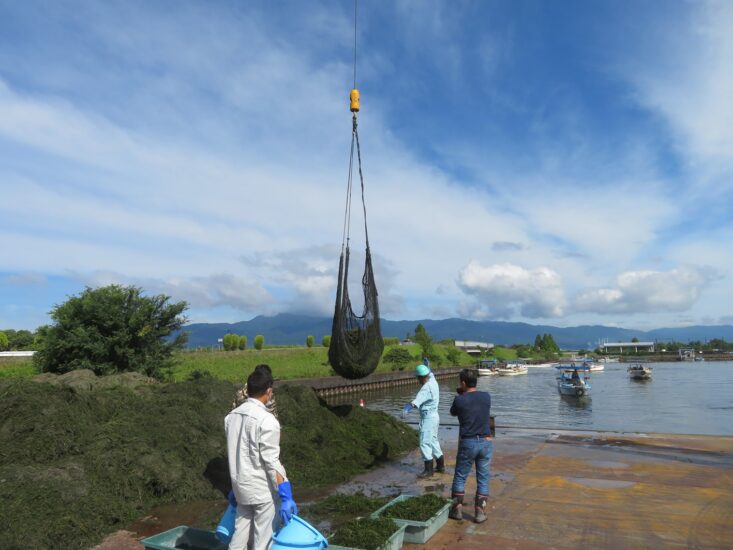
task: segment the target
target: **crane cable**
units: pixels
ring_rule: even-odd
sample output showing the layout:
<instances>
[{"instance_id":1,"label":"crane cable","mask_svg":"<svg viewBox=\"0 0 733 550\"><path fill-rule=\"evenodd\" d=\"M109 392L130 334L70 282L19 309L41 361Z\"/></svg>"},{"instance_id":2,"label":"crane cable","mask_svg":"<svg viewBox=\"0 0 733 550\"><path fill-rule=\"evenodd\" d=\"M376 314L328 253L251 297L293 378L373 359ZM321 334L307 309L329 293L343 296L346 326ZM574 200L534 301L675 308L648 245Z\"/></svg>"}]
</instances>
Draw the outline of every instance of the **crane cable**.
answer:
<instances>
[{"instance_id":1,"label":"crane cable","mask_svg":"<svg viewBox=\"0 0 733 550\"><path fill-rule=\"evenodd\" d=\"M364 218L365 237L367 251L369 248L369 244L366 211L364 189L364 181L361 161L360 146L357 125L357 114L360 109L360 93L356 86L357 35L357 16L358 0L354 0L354 49L353 72L353 87L350 93L350 109L353 114L352 119L352 137L350 153L349 169L347 183L347 192L344 219L344 225L342 235L342 252L349 246L350 235L351 206L353 183L354 149L356 145L358 169L361 191L361 195Z\"/></svg>"}]
</instances>

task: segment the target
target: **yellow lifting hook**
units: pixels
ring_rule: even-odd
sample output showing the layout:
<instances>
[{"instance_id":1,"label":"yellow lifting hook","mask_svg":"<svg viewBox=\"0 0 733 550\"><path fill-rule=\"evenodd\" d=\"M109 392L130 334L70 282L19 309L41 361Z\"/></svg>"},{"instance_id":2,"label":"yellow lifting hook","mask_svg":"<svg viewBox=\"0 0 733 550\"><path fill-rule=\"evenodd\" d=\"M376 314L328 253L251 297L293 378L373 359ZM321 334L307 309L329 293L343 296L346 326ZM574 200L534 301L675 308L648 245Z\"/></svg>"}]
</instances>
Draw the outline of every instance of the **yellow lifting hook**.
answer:
<instances>
[{"instance_id":1,"label":"yellow lifting hook","mask_svg":"<svg viewBox=\"0 0 733 550\"><path fill-rule=\"evenodd\" d=\"M350 110L355 113L360 110L360 93L358 89L355 88L350 91Z\"/></svg>"}]
</instances>

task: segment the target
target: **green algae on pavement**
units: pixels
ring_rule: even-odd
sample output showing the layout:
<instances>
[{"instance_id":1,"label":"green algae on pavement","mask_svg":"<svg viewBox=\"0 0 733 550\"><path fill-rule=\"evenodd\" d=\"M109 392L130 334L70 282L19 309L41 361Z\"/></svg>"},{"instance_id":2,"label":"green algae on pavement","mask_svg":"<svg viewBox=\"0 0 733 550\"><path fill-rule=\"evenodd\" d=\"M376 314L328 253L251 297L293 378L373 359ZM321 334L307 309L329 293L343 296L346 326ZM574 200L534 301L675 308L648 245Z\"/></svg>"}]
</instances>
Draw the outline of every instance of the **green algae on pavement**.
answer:
<instances>
[{"instance_id":1,"label":"green algae on pavement","mask_svg":"<svg viewBox=\"0 0 733 550\"><path fill-rule=\"evenodd\" d=\"M386 518L360 518L349 522L339 527L333 535L328 538L329 544L337 545L347 547L363 550L379 550L400 527L393 520Z\"/></svg>"},{"instance_id":2,"label":"green algae on pavement","mask_svg":"<svg viewBox=\"0 0 733 550\"><path fill-rule=\"evenodd\" d=\"M424 522L430 519L447 504L448 500L433 493L428 493L418 497L412 497L397 503L385 509L381 514L382 517Z\"/></svg>"},{"instance_id":3,"label":"green algae on pavement","mask_svg":"<svg viewBox=\"0 0 733 550\"><path fill-rule=\"evenodd\" d=\"M73 384L55 384L22 379L0 380L0 503L0 529L3 549L28 548L87 548L111 532L123 528L155 507L208 499L223 499L230 488L223 419L229 411L235 388L231 383L208 377L176 384L151 384L141 380L118 379L119 385L110 384L107 378L95 381L79 374ZM298 487L330 486L417 445L415 431L383 414L360 409L330 408L307 387L284 387L277 390L278 407L282 426L281 457L297 494Z\"/></svg>"}]
</instances>

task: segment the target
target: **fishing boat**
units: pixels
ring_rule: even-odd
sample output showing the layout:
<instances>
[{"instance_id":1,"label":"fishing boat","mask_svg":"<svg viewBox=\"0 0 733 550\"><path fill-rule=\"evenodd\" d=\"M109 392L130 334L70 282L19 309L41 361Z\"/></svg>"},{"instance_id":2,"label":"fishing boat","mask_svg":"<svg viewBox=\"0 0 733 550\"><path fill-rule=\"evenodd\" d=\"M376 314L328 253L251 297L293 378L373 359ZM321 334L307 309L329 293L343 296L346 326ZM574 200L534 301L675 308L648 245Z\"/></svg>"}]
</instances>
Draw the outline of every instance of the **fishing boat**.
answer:
<instances>
[{"instance_id":1,"label":"fishing boat","mask_svg":"<svg viewBox=\"0 0 733 550\"><path fill-rule=\"evenodd\" d=\"M559 370L559 375L557 379L557 385L559 393L564 396L575 397L579 398L589 396L591 389L588 373L590 372L590 368L585 366L577 366L572 364L570 365L559 365L555 367ZM585 374L582 378L579 373L581 371Z\"/></svg>"},{"instance_id":2,"label":"fishing boat","mask_svg":"<svg viewBox=\"0 0 733 550\"><path fill-rule=\"evenodd\" d=\"M552 367L556 364L552 362L548 362L544 363L527 364L527 367L532 368L548 368Z\"/></svg>"},{"instance_id":3,"label":"fishing boat","mask_svg":"<svg viewBox=\"0 0 733 550\"><path fill-rule=\"evenodd\" d=\"M641 364L635 364L628 367L627 371L629 376L632 380L650 380L652 376L652 367L647 367Z\"/></svg>"},{"instance_id":4,"label":"fishing boat","mask_svg":"<svg viewBox=\"0 0 733 550\"><path fill-rule=\"evenodd\" d=\"M497 368L497 373L501 376L513 376L527 374L528 370L527 365L522 362L516 361L508 363Z\"/></svg>"},{"instance_id":5,"label":"fishing boat","mask_svg":"<svg viewBox=\"0 0 733 550\"><path fill-rule=\"evenodd\" d=\"M483 360L479 360L477 367L478 376L492 376L497 374L497 369L496 365L498 360L492 359L485 359Z\"/></svg>"}]
</instances>

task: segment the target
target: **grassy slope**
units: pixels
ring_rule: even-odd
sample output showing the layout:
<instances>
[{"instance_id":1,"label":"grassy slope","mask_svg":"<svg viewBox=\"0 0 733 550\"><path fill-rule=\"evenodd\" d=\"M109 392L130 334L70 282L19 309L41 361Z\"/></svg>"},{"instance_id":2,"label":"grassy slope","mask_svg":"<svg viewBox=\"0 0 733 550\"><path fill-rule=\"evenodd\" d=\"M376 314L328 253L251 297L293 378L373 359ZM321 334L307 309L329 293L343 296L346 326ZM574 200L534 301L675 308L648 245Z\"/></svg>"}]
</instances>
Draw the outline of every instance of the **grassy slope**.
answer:
<instances>
[{"instance_id":1,"label":"grassy slope","mask_svg":"<svg viewBox=\"0 0 733 550\"><path fill-rule=\"evenodd\" d=\"M183 352L179 354L177 366L173 370L173 380L184 380L194 371L207 372L220 379L242 383L257 364L266 363L270 365L276 378L286 379L329 376L333 375L327 356L327 348L321 347L306 348L302 347L266 349L259 351L254 349L233 352L213 351L201 351ZM420 348L416 345L410 345L406 347L415 360L415 365L419 364ZM474 365L475 359L462 352L460 364L465 365ZM392 370L392 366L381 361L376 372L388 372ZM435 345L436 350L443 359L449 346ZM442 366L449 366L444 358ZM386 346L385 353L392 347ZM415 367L411 364L408 368Z\"/></svg>"},{"instance_id":2,"label":"grassy slope","mask_svg":"<svg viewBox=\"0 0 733 550\"><path fill-rule=\"evenodd\" d=\"M5 378L28 378L33 376L37 373L32 364L32 359L23 357L19 358L4 358L0 358L0 379Z\"/></svg>"}]
</instances>

